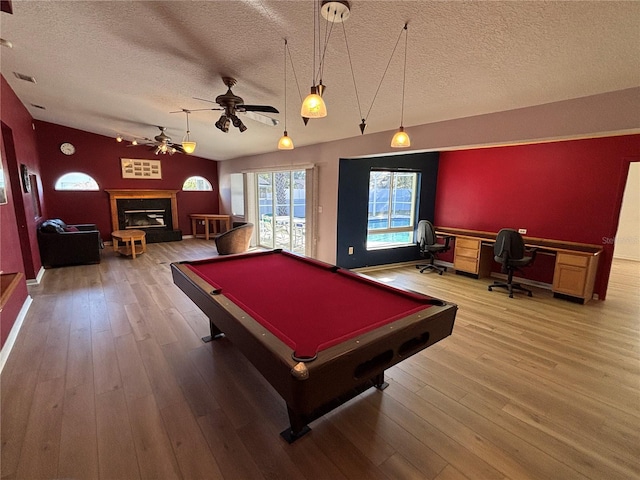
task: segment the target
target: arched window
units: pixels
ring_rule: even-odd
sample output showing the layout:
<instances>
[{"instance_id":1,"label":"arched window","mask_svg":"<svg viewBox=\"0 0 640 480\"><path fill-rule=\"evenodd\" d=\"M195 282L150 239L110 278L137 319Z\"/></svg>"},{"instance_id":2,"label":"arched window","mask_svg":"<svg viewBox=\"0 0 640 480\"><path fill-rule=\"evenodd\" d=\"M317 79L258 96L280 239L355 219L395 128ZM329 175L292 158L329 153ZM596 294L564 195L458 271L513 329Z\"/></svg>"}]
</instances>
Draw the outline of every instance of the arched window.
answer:
<instances>
[{"instance_id":1,"label":"arched window","mask_svg":"<svg viewBox=\"0 0 640 480\"><path fill-rule=\"evenodd\" d=\"M186 179L182 187L182 190L187 191L212 191L213 187L209 181L203 177L199 176L193 176Z\"/></svg>"},{"instance_id":2,"label":"arched window","mask_svg":"<svg viewBox=\"0 0 640 480\"><path fill-rule=\"evenodd\" d=\"M70 191L98 191L99 187L96 181L90 175L80 172L72 172L63 175L55 182L55 190Z\"/></svg>"}]
</instances>

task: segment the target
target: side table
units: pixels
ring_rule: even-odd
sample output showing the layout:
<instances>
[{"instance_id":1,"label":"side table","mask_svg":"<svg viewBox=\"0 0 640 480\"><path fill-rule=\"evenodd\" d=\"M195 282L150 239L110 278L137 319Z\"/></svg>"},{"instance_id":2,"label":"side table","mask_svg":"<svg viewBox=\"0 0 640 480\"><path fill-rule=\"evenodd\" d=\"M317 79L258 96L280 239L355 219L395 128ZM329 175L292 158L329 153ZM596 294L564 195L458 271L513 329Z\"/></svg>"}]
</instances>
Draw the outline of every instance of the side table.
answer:
<instances>
[{"instance_id":1,"label":"side table","mask_svg":"<svg viewBox=\"0 0 640 480\"><path fill-rule=\"evenodd\" d=\"M113 241L114 251L119 253L122 255L130 255L135 259L137 254L143 254L146 250L146 236L145 232L141 230L132 229L130 230L121 230L113 231L111 235ZM120 247L119 243L124 243L124 245ZM137 240L140 244L136 245Z\"/></svg>"}]
</instances>

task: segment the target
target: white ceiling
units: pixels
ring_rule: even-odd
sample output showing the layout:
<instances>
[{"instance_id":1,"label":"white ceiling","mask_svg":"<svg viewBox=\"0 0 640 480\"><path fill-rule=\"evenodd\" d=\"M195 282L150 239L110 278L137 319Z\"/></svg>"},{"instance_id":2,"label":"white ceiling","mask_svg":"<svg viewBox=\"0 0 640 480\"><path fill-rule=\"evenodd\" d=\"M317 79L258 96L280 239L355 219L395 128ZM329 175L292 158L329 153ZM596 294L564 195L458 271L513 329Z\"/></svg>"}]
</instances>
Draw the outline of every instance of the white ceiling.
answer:
<instances>
[{"instance_id":1,"label":"white ceiling","mask_svg":"<svg viewBox=\"0 0 640 480\"><path fill-rule=\"evenodd\" d=\"M13 14L0 13L0 36L14 45L0 48L1 72L34 118L107 136L123 135L128 139L156 136L158 124L165 127L175 143L181 140L187 127L184 113L170 114L174 110L216 107L192 97L212 99L226 91L220 76L234 76L239 82L232 90L248 104L272 105L280 110L281 125L272 127L244 118L248 130L243 133L232 127L226 134L213 127L221 112L203 111L190 114L191 137L199 143L195 155L220 160L273 151L284 128L284 37L288 39L295 73L303 96L309 92L313 71L314 3L310 0L138 1L13 1ZM287 129L297 147L360 135L361 116L367 117L367 133L398 129L401 113L404 36L392 58L391 54L405 22L409 21L404 120L405 127L433 122L525 107L640 86L640 1L499 2L419 1L353 1L349 19L344 23L362 115L358 106L342 25L335 23L329 38L323 76L328 117L303 124L299 114L300 100L292 68L288 64ZM36 85L15 78L13 71L36 77ZM322 44L328 22L320 18Z\"/></svg>"}]
</instances>

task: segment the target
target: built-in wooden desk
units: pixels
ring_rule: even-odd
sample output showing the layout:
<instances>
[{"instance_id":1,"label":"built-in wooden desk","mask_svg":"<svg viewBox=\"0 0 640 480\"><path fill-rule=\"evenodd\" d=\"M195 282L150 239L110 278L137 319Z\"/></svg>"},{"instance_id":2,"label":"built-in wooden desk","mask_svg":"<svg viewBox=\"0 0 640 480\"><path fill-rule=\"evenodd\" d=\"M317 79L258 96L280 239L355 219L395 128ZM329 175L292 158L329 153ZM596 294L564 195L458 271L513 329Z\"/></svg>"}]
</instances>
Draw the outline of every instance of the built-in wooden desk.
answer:
<instances>
[{"instance_id":1,"label":"built-in wooden desk","mask_svg":"<svg viewBox=\"0 0 640 480\"><path fill-rule=\"evenodd\" d=\"M195 239L197 237L196 232L197 221L199 220L204 222L205 230L204 238L209 241L210 235L210 223L214 224L213 225L213 232L218 233L217 222L224 223L225 231L230 230L231 226L231 215L213 214L190 214L192 225L192 233Z\"/></svg>"},{"instance_id":2,"label":"built-in wooden desk","mask_svg":"<svg viewBox=\"0 0 640 480\"><path fill-rule=\"evenodd\" d=\"M537 248L541 251L555 254L555 262L552 290L555 297L570 297L585 303L592 299L599 258L603 250L602 246L522 236L528 248ZM458 272L466 273L478 278L490 275L493 263L493 247L497 234L492 232L477 231L446 227L436 227L437 233L441 235L447 235L455 237L454 257L454 269Z\"/></svg>"}]
</instances>

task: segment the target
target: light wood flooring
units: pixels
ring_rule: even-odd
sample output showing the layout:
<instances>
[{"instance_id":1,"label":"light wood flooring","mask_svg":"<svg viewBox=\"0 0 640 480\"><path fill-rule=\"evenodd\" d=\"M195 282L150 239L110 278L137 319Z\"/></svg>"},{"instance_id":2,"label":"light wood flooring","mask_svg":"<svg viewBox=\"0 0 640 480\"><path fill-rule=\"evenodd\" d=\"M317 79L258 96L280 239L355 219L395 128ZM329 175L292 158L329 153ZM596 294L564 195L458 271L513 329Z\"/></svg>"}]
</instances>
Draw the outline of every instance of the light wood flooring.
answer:
<instances>
[{"instance_id":1,"label":"light wood flooring","mask_svg":"<svg viewBox=\"0 0 640 480\"><path fill-rule=\"evenodd\" d=\"M173 261L206 258L216 254L212 241L190 239L179 242L148 245L148 252L135 259L118 257L107 247L101 264L47 270L40 285L29 288L33 302L1 377L1 477L10 479L153 479L470 479L640 479L640 263L615 261L607 300L583 306L552 298L550 291L534 289L534 298L486 290L489 279L475 280L453 274L420 273L411 266L367 272L372 277L457 303L460 307L452 336L387 371L389 389L368 391L310 425L313 432L289 446L278 435L288 422L284 403L227 339L204 345L199 338L209 332L206 318L172 282L169 265Z\"/></svg>"}]
</instances>

